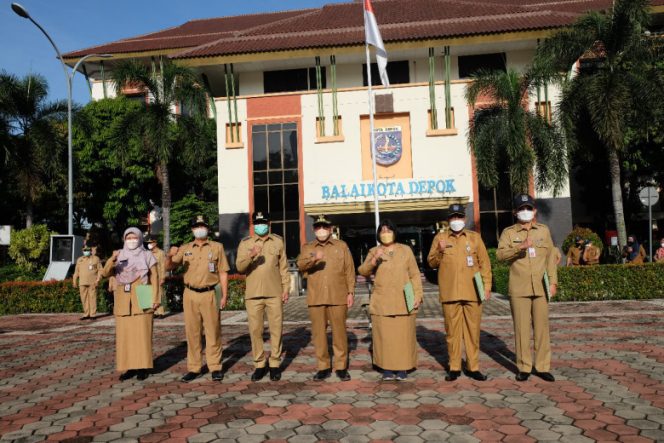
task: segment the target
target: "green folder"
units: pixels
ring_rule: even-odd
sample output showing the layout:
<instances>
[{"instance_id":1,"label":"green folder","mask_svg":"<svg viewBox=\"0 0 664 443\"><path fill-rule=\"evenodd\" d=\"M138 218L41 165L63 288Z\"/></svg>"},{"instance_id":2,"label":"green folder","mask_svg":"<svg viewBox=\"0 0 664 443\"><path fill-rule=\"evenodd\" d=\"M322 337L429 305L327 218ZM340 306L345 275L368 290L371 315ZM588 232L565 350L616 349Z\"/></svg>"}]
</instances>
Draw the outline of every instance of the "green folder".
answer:
<instances>
[{"instance_id":1,"label":"green folder","mask_svg":"<svg viewBox=\"0 0 664 443\"><path fill-rule=\"evenodd\" d=\"M478 295L480 301L483 302L486 300L485 291L483 280L481 275L480 272L476 272L473 277L475 285Z\"/></svg>"},{"instance_id":2,"label":"green folder","mask_svg":"<svg viewBox=\"0 0 664 443\"><path fill-rule=\"evenodd\" d=\"M403 290L406 304L406 306L408 313L412 312L414 308L415 300L415 296L413 286L410 280L404 286Z\"/></svg>"},{"instance_id":3,"label":"green folder","mask_svg":"<svg viewBox=\"0 0 664 443\"><path fill-rule=\"evenodd\" d=\"M216 304L218 309L221 309L221 304L220 306L221 298L221 288L219 284L218 283L215 287L215 296Z\"/></svg>"},{"instance_id":4,"label":"green folder","mask_svg":"<svg viewBox=\"0 0 664 443\"><path fill-rule=\"evenodd\" d=\"M153 301L152 286L150 285L138 285L136 288L136 293L138 300L140 308L144 310L151 309L153 305Z\"/></svg>"},{"instance_id":5,"label":"green folder","mask_svg":"<svg viewBox=\"0 0 664 443\"><path fill-rule=\"evenodd\" d=\"M547 301L550 301L551 297L549 276L547 271L545 271L543 277L544 289Z\"/></svg>"}]
</instances>

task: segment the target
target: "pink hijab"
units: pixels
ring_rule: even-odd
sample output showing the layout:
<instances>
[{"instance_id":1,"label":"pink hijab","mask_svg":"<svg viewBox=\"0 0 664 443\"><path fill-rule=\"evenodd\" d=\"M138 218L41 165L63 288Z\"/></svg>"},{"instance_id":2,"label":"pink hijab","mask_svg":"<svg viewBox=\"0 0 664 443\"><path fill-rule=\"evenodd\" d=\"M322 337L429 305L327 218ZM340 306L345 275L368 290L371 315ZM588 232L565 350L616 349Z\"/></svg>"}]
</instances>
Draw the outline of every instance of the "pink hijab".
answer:
<instances>
[{"instance_id":1,"label":"pink hijab","mask_svg":"<svg viewBox=\"0 0 664 443\"><path fill-rule=\"evenodd\" d=\"M156 264L156 260L153 254L145 249L143 245L143 234L138 228L132 227L124 231L123 242L129 234L134 234L138 237L139 245L136 249L132 250L128 248L124 245L117 258L115 269L116 279L119 284L130 284L139 279L143 283L147 283L147 275L150 268Z\"/></svg>"}]
</instances>

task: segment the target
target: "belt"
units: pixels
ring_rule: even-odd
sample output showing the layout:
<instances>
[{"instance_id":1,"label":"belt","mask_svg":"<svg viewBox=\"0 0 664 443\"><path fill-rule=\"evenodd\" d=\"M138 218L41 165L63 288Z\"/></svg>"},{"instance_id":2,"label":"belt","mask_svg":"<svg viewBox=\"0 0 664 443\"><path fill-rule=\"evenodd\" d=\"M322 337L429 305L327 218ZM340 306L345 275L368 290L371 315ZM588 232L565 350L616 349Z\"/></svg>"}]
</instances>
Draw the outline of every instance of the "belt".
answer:
<instances>
[{"instance_id":1,"label":"belt","mask_svg":"<svg viewBox=\"0 0 664 443\"><path fill-rule=\"evenodd\" d=\"M216 285L200 288L193 287L186 284L185 283L185 287L195 292L202 293L211 291L215 290L215 287Z\"/></svg>"}]
</instances>

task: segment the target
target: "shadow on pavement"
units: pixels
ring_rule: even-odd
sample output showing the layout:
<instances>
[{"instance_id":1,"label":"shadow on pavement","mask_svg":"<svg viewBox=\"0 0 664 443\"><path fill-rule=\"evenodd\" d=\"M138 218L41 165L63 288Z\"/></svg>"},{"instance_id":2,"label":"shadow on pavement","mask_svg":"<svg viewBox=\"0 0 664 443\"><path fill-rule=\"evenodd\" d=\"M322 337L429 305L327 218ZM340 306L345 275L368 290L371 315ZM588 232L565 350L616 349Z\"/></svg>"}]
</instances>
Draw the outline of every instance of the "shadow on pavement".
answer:
<instances>
[{"instance_id":1,"label":"shadow on pavement","mask_svg":"<svg viewBox=\"0 0 664 443\"><path fill-rule=\"evenodd\" d=\"M311 339L311 334L308 328L300 327L282 336L283 338L282 345L285 352L285 356L281 364L280 368L282 372L286 370L301 351L303 349L308 345Z\"/></svg>"},{"instance_id":2,"label":"shadow on pavement","mask_svg":"<svg viewBox=\"0 0 664 443\"><path fill-rule=\"evenodd\" d=\"M447 371L449 370L449 365L447 347L444 333L441 331L428 329L426 326L418 325L416 331L417 340L420 347L426 351Z\"/></svg>"},{"instance_id":3,"label":"shadow on pavement","mask_svg":"<svg viewBox=\"0 0 664 443\"><path fill-rule=\"evenodd\" d=\"M480 342L480 350L506 369L514 373L519 372L515 363L516 359L515 355L500 338L486 331L481 331Z\"/></svg>"}]
</instances>

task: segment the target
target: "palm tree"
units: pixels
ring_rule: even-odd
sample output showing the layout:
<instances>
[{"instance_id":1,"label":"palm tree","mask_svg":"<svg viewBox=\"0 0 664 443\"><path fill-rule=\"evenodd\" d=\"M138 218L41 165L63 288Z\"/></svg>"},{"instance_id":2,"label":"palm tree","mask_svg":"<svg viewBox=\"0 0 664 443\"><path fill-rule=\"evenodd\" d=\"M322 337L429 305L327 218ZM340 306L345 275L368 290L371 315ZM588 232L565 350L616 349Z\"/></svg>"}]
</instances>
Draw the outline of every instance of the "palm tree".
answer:
<instances>
[{"instance_id":1,"label":"palm tree","mask_svg":"<svg viewBox=\"0 0 664 443\"><path fill-rule=\"evenodd\" d=\"M475 157L477 166L478 181L486 188L494 188L498 185L501 171L507 170L513 193L524 193L528 191L533 172L536 171L537 185L539 190L550 189L556 196L565 185L567 178L566 149L561 131L555 123L550 123L545 117L527 109L528 95L533 86L532 78L510 69L506 72L481 70L473 76L473 81L466 89L466 99L471 107L475 107L480 97L488 99L488 105L476 108L469 130L469 143Z\"/></svg>"},{"instance_id":2,"label":"palm tree","mask_svg":"<svg viewBox=\"0 0 664 443\"><path fill-rule=\"evenodd\" d=\"M3 166L15 182L16 187L25 204L25 223L27 228L32 225L35 205L44 194L49 191L54 180L63 173L64 164L61 160L65 147L63 129L61 125L67 114L67 106L65 101L47 102L48 90L47 80L40 75L28 75L21 78L2 72L0 76L0 102L2 118L4 128L0 128L0 140L3 144Z\"/></svg>"},{"instance_id":3,"label":"palm tree","mask_svg":"<svg viewBox=\"0 0 664 443\"><path fill-rule=\"evenodd\" d=\"M663 75L656 68L655 61L661 58L661 42L648 37L647 27L649 20L649 0L615 0L612 10L587 13L569 27L556 33L539 47L535 59L535 65L539 75L561 83L563 94L559 107L569 149L579 148L580 134L588 130L603 144L608 158L613 206L620 247L626 245L626 232L621 181L621 156L624 152L626 135L631 123L637 120L642 120L662 103ZM569 71L578 60L581 68L573 75ZM587 126L580 122L591 122Z\"/></svg>"},{"instance_id":4,"label":"palm tree","mask_svg":"<svg viewBox=\"0 0 664 443\"><path fill-rule=\"evenodd\" d=\"M119 149L128 145L133 137L138 137L143 147L154 162L157 176L162 190L162 207L164 235L164 248L170 248L170 213L172 196L169 169L169 163L175 156L186 155L188 150L199 149L203 145L209 150L209 143L200 140L204 131L198 131L207 113L207 96L202 82L193 70L173 63L168 60L161 61L159 71L135 60L119 63L113 70L112 76L118 94L122 94L126 87L138 88L147 94L148 105L128 115L115 131ZM178 106L189 110L189 116L174 112Z\"/></svg>"}]
</instances>

